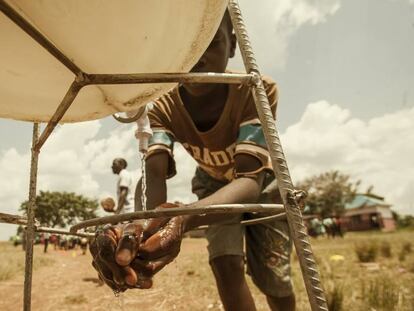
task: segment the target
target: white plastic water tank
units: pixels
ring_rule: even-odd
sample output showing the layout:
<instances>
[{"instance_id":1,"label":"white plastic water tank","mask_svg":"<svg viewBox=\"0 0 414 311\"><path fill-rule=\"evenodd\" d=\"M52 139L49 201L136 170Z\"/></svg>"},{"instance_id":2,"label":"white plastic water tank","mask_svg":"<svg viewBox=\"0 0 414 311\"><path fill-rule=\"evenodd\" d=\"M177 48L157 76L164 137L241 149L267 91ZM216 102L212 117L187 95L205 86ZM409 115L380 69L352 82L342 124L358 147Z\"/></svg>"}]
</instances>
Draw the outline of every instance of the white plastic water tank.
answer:
<instances>
[{"instance_id":1,"label":"white plastic water tank","mask_svg":"<svg viewBox=\"0 0 414 311\"><path fill-rule=\"evenodd\" d=\"M227 4L225 0L66 0L7 0L6 2L35 27L79 67L86 73L104 73L108 74L174 72L188 72L205 50L215 33L222 18ZM71 72L8 18L0 12L0 117L28 121L48 121L55 111L75 77ZM139 85L113 85L87 86L83 88L63 118L61 122L76 122L101 118L119 111L134 110L169 90L174 84L143 84Z\"/></svg>"}]
</instances>

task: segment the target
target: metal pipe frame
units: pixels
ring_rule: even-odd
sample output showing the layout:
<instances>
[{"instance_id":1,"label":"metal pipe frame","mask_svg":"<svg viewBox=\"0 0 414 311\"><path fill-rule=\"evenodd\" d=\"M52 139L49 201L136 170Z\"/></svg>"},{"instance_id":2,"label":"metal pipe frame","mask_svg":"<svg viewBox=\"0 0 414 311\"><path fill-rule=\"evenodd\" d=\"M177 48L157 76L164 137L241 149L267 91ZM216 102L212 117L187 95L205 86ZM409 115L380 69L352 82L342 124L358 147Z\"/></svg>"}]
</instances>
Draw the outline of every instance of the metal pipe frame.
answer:
<instances>
[{"instance_id":1,"label":"metal pipe frame","mask_svg":"<svg viewBox=\"0 0 414 311\"><path fill-rule=\"evenodd\" d=\"M74 233L66 230L53 228L45 227L36 227L36 232L40 232L56 234L65 235L71 235L75 236L84 237L88 238L95 237L95 235L94 233L82 232L78 232Z\"/></svg>"},{"instance_id":2,"label":"metal pipe frame","mask_svg":"<svg viewBox=\"0 0 414 311\"><path fill-rule=\"evenodd\" d=\"M29 201L27 215L26 243L25 256L25 270L24 293L24 303L23 311L31 311L31 291L32 281L33 259L33 244L35 232L35 218L36 196L38 161L39 152L34 148L38 140L39 136L39 124L34 122L33 129L32 141L31 162L30 173L29 196Z\"/></svg>"},{"instance_id":3,"label":"metal pipe frame","mask_svg":"<svg viewBox=\"0 0 414 311\"><path fill-rule=\"evenodd\" d=\"M310 304L312 310L328 311L327 305L323 289L321 284L317 265L313 255L306 228L303 222L301 211L298 203L295 199L294 187L290 175L274 120L266 92L263 85L255 58L237 0L229 0L228 8L237 38L245 67L247 72L253 74L257 75L256 83L252 91L258 114L262 127L272 162L273 169L277 180L283 201L291 235L299 260Z\"/></svg>"},{"instance_id":4,"label":"metal pipe frame","mask_svg":"<svg viewBox=\"0 0 414 311\"><path fill-rule=\"evenodd\" d=\"M250 74L222 73L214 73L208 72L206 73L146 73L124 74L86 74L85 76L87 84L99 85L116 84L132 84L155 83L216 83L239 84L244 84L251 85L253 81L254 76Z\"/></svg>"},{"instance_id":5,"label":"metal pipe frame","mask_svg":"<svg viewBox=\"0 0 414 311\"><path fill-rule=\"evenodd\" d=\"M221 224L222 225L232 225L239 224L243 226L247 226L261 224L271 222L277 220L281 220L286 219L286 214L287 213L283 212L282 213L274 215L257 218L246 220L245 220L238 222L233 222ZM204 225L196 228L193 230L203 230L208 229L209 225Z\"/></svg>"},{"instance_id":6,"label":"metal pipe frame","mask_svg":"<svg viewBox=\"0 0 414 311\"><path fill-rule=\"evenodd\" d=\"M92 237L96 236L92 233L82 232L73 233L69 231L62 229L53 228L40 226L40 225L35 218L34 220L35 232L56 233L56 234L69 235L73 235L83 237ZM0 223L5 223L12 224L21 225L26 227L28 224L28 220L26 217L18 215L14 215L2 213L0 213Z\"/></svg>"},{"instance_id":7,"label":"metal pipe frame","mask_svg":"<svg viewBox=\"0 0 414 311\"><path fill-rule=\"evenodd\" d=\"M0 213L0 222L3 223L13 224L20 225L27 225L27 218L23 216L6 214L4 213Z\"/></svg>"},{"instance_id":8,"label":"metal pipe frame","mask_svg":"<svg viewBox=\"0 0 414 311\"><path fill-rule=\"evenodd\" d=\"M211 205L203 207L199 207L187 208L183 207L177 208L169 208L128 213L91 219L75 224L70 228L70 232L76 233L78 230L93 226L117 223L140 219L146 219L164 217L172 217L184 215L224 214L235 214L248 212L257 213L282 213L284 209L283 205L279 204L224 204L220 205Z\"/></svg>"},{"instance_id":9,"label":"metal pipe frame","mask_svg":"<svg viewBox=\"0 0 414 311\"><path fill-rule=\"evenodd\" d=\"M171 82L178 83L215 83L244 84L251 85L255 79L254 75L248 74L194 73L156 73L144 74L140 73L136 74L92 74L80 73L72 83L64 97L40 137L35 149L39 151L71 105L80 91L84 86L91 85L120 84L133 84L156 83L167 83Z\"/></svg>"},{"instance_id":10,"label":"metal pipe frame","mask_svg":"<svg viewBox=\"0 0 414 311\"><path fill-rule=\"evenodd\" d=\"M295 199L293 186L266 94L243 21L237 0L229 0L228 9L230 13L246 69L248 74L186 73L148 74L88 74L84 72L51 42L9 5L4 0L0 0L0 10L75 75L75 79L40 137L38 135L38 124L34 123L30 183L26 254L24 297L24 310L30 311L32 274L33 242L35 228L34 219L38 157L41 148L71 105L82 87L86 85L102 84L166 83L170 82L187 83L242 83L252 86L256 106L270 154L275 175L279 183L289 227L298 256L312 310L328 310L317 267L303 221L298 203Z\"/></svg>"}]
</instances>

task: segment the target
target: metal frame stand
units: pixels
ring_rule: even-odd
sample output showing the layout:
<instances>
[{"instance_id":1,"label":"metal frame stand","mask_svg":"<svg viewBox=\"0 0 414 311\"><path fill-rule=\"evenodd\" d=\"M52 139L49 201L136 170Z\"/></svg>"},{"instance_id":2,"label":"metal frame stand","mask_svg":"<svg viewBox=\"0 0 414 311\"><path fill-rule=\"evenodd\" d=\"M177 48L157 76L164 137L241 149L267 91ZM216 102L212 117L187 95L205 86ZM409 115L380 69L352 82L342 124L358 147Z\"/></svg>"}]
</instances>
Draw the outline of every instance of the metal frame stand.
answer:
<instances>
[{"instance_id":1,"label":"metal frame stand","mask_svg":"<svg viewBox=\"0 0 414 311\"><path fill-rule=\"evenodd\" d=\"M255 86L253 88L253 93L256 106L272 162L273 169L279 185L279 189L282 197L291 234L299 260L308 296L312 310L328 310L322 286L320 281L318 269L313 254L298 202L295 200L294 189L279 137L269 104L267 96L260 76L260 72L255 59L237 0L230 0L228 7L247 73L253 74L257 77Z\"/></svg>"},{"instance_id":2,"label":"metal frame stand","mask_svg":"<svg viewBox=\"0 0 414 311\"><path fill-rule=\"evenodd\" d=\"M35 233L35 217L36 197L37 179L38 163L39 151L35 150L35 146L37 143L39 136L39 124L34 122L33 127L32 145L31 156L30 178L29 193L29 201L27 215L26 241L25 250L25 270L24 293L24 310L29 311L31 308L31 294L32 280L33 258L33 244Z\"/></svg>"},{"instance_id":3,"label":"metal frame stand","mask_svg":"<svg viewBox=\"0 0 414 311\"><path fill-rule=\"evenodd\" d=\"M34 217L38 163L38 157L41 148L62 118L82 88L87 85L114 84L161 83L171 82L190 83L227 83L246 84L252 87L253 96L268 147L274 172L278 182L284 205L284 214L279 206L273 205L261 209L278 214L270 217L277 218L286 217L299 260L310 304L312 310L324 311L328 310L317 267L303 221L301 212L281 145L279 137L256 61L249 40L237 0L229 0L228 7L243 59L247 74L207 73L164 73L148 74L144 73L132 74L90 74L85 72L74 63L50 41L3 0L0 0L0 10L16 24L65 66L75 75L75 79L39 138L39 125L34 122L33 133L29 201L27 220L27 228L24 295L24 311L31 311L31 295L34 231L53 232L60 234L68 234L83 235L75 232L80 228L88 227L97 220L91 220L73 226L70 232L58 229L44 228L36 226ZM259 211L258 206L211 206L190 212L194 214L202 214L216 212L228 212L237 213L251 211ZM151 211L147 211L145 215L141 212L127 214L122 216L127 220L142 218L150 218L169 215L156 215ZM24 221L16 216L6 215L1 220L12 223ZM189 209L179 208L174 212L180 214L190 213ZM114 215L98 221L102 223L112 222ZM174 213L171 208L166 213Z\"/></svg>"}]
</instances>

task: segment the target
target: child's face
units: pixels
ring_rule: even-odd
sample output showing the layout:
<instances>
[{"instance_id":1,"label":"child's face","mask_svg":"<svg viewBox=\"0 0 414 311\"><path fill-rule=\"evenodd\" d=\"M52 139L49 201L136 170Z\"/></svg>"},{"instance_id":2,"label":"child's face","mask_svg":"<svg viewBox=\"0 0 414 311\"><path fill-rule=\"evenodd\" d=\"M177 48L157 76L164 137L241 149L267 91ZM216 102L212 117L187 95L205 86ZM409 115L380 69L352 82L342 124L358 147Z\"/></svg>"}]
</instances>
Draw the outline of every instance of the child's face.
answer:
<instances>
[{"instance_id":1,"label":"child's face","mask_svg":"<svg viewBox=\"0 0 414 311\"><path fill-rule=\"evenodd\" d=\"M119 173L122 169L123 168L121 163L119 161L115 160L114 160L111 167L114 174L119 174Z\"/></svg>"},{"instance_id":2,"label":"child's face","mask_svg":"<svg viewBox=\"0 0 414 311\"><path fill-rule=\"evenodd\" d=\"M212 41L209 46L195 66L191 70L191 72L212 72L221 73L225 72L229 58L234 56L236 45L236 39L228 20L225 17L222 21ZM215 88L216 84L186 84L182 86L193 96L200 96L208 94Z\"/></svg>"}]
</instances>

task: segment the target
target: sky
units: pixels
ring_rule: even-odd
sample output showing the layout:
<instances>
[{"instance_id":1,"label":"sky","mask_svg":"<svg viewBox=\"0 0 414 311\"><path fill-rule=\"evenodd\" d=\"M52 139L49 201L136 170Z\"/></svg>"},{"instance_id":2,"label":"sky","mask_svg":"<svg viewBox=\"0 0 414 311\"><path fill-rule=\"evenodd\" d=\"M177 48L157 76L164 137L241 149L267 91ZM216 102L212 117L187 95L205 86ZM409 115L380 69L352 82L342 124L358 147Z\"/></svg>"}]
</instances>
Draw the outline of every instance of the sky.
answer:
<instances>
[{"instance_id":1,"label":"sky","mask_svg":"<svg viewBox=\"0 0 414 311\"><path fill-rule=\"evenodd\" d=\"M384 196L396 212L414 215L414 57L414 0L263 0L257 1L239 0L260 69L277 81L280 91L277 125L291 174L294 182L330 170L338 170L351 176L354 181L361 180L361 193L372 185L376 194ZM40 154L38 182L38 190L71 191L96 199L115 195L116 176L112 174L110 167L113 158L121 156L127 159L129 168L137 179L140 175L140 163L133 125L122 125L109 117L96 121L59 126L45 144ZM31 123L0 119L0 212L17 214L21 202L28 198L30 150L32 130ZM168 200L188 203L196 199L191 193L190 182L195 169L195 163L178 144L174 149L178 174L168 182ZM15 225L0 224L0 239L6 239L15 232ZM240 57L238 54L229 66L234 69L242 69Z\"/></svg>"}]
</instances>

